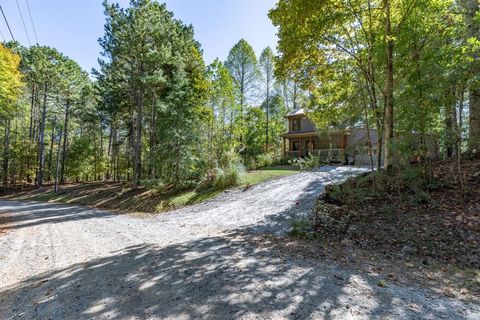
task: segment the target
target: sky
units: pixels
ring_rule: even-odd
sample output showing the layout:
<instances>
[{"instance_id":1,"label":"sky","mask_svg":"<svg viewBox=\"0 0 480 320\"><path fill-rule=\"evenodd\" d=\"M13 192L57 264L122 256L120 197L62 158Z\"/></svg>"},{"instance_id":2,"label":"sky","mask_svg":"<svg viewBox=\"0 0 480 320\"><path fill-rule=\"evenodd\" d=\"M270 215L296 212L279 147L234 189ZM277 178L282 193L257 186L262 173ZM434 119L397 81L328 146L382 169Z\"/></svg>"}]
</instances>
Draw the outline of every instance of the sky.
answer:
<instances>
[{"instance_id":1,"label":"sky","mask_svg":"<svg viewBox=\"0 0 480 320\"><path fill-rule=\"evenodd\" d=\"M242 38L246 39L253 47L258 55L267 45L275 49L277 40L276 31L267 16L268 10L274 7L276 0L163 0L169 10L174 12L176 18L194 26L196 40L200 42L202 46L206 63L211 63L216 57L225 60L231 47ZM87 71L98 66L97 60L100 55L100 47L97 40L103 35L103 28L105 20L102 5L102 0L28 0L33 21L40 44L54 47L66 55L75 60ZM21 19L20 10L23 16L31 45L36 43L34 33L28 12L27 0L0 0L0 4L4 11L11 28L14 37L23 45L28 46L29 42ZM0 41L12 39L2 16L0 16ZM130 0L116 0L123 6L127 6ZM21 11L17 6L17 1Z\"/></svg>"}]
</instances>

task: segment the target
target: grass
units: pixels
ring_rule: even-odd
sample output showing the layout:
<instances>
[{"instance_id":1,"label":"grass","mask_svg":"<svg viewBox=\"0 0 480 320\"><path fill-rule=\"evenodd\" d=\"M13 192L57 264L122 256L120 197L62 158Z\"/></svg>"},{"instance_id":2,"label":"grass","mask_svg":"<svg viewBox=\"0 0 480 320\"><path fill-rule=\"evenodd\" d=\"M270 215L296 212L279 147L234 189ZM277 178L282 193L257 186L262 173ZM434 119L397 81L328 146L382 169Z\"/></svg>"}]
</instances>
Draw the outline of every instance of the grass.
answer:
<instances>
[{"instance_id":1,"label":"grass","mask_svg":"<svg viewBox=\"0 0 480 320\"><path fill-rule=\"evenodd\" d=\"M224 190L218 189L209 189L200 191L194 190L188 190L169 192L163 192L156 190L141 188L132 191L127 183L97 182L94 183L74 184L65 185L61 187L58 193L53 193L53 186L46 186L40 189L9 190L0 195L0 198L15 200L25 200L73 204L87 206L98 208L128 212L160 213L166 211L204 202L215 197ZM296 173L296 169L288 166L279 166L260 169L242 174L240 180L240 186L251 186L276 177L280 177Z\"/></svg>"},{"instance_id":2,"label":"grass","mask_svg":"<svg viewBox=\"0 0 480 320\"><path fill-rule=\"evenodd\" d=\"M298 168L291 166L275 166L273 167L269 167L263 168L256 170L254 170L247 172L240 177L240 186L251 186L262 182L268 180L279 177L282 177L298 173Z\"/></svg>"}]
</instances>

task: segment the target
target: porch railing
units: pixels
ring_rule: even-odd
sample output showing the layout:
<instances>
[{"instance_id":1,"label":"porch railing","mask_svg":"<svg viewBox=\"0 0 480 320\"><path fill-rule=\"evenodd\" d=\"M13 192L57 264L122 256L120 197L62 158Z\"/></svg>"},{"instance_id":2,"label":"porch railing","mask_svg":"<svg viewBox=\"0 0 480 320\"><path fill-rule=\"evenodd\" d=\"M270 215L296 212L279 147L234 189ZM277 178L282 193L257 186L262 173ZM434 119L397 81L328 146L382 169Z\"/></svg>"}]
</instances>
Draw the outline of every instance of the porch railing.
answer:
<instances>
[{"instance_id":1,"label":"porch railing","mask_svg":"<svg viewBox=\"0 0 480 320\"><path fill-rule=\"evenodd\" d=\"M321 161L326 162L345 162L345 149L317 149L312 151L308 150L303 150L300 154L300 151L287 151L286 156L290 158L297 158L304 157L310 154L316 156L320 157Z\"/></svg>"}]
</instances>

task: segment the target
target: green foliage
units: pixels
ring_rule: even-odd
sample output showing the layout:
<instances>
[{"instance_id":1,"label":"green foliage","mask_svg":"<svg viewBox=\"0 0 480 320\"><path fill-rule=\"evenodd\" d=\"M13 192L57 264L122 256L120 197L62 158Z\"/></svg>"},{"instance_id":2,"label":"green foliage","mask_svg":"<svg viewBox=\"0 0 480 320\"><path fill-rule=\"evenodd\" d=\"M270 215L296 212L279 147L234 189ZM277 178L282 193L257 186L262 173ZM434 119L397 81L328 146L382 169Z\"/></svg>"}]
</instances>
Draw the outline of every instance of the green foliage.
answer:
<instances>
[{"instance_id":1,"label":"green foliage","mask_svg":"<svg viewBox=\"0 0 480 320\"><path fill-rule=\"evenodd\" d=\"M70 156L69 164L67 174L72 179L76 181L81 180L88 180L88 176L93 177L93 170L94 166L93 157L94 152L93 147L92 141L86 136L73 139L69 148Z\"/></svg>"},{"instance_id":2,"label":"green foliage","mask_svg":"<svg viewBox=\"0 0 480 320\"><path fill-rule=\"evenodd\" d=\"M254 51L251 45L246 40L241 39L230 51L225 65L229 70L234 82L236 93L236 97L241 109L240 111L243 116L243 107L249 103L249 95L255 88L259 73L257 59Z\"/></svg>"},{"instance_id":3,"label":"green foliage","mask_svg":"<svg viewBox=\"0 0 480 320\"><path fill-rule=\"evenodd\" d=\"M340 185L333 185L326 188L325 195L325 199L331 203L341 204L346 203L351 204L358 203L367 199L386 199L392 194L404 194L408 196L409 200L419 204L429 203L430 200L429 191L437 187L436 181L429 173L429 169L425 167L408 165L385 171L368 173L356 178L352 178Z\"/></svg>"},{"instance_id":4,"label":"green foliage","mask_svg":"<svg viewBox=\"0 0 480 320\"><path fill-rule=\"evenodd\" d=\"M302 171L306 171L318 168L323 164L319 156L315 155L309 155L306 157L302 158L298 158L289 160L289 163L297 167Z\"/></svg>"},{"instance_id":5,"label":"green foliage","mask_svg":"<svg viewBox=\"0 0 480 320\"><path fill-rule=\"evenodd\" d=\"M294 78L310 95L309 103L306 107L310 118L315 122L318 128L361 126L369 125L383 135L385 127L398 133L414 132L420 135L434 135L442 139L442 144L450 147L458 141L466 118L460 119L467 89L472 83L467 74L476 74L475 64L469 57L478 54L475 38L471 42L465 33L475 25L467 22L472 15L463 9L464 4L449 0L395 1L337 1L280 0L269 15L273 24L279 28L279 54L276 64L276 74L283 79ZM394 123L384 124L393 120L384 117L387 93L387 79L393 75ZM393 50L393 74L387 73L387 43L391 43ZM393 138L383 142L385 150L395 152ZM391 30L386 30L386 17L390 19Z\"/></svg>"},{"instance_id":6,"label":"green foliage","mask_svg":"<svg viewBox=\"0 0 480 320\"><path fill-rule=\"evenodd\" d=\"M218 167L213 169L209 170L203 179L198 185L197 190L206 190L210 189L217 190L223 190L228 188L237 186L240 180L240 176L243 171L240 165L231 164L227 167L223 169Z\"/></svg>"}]
</instances>

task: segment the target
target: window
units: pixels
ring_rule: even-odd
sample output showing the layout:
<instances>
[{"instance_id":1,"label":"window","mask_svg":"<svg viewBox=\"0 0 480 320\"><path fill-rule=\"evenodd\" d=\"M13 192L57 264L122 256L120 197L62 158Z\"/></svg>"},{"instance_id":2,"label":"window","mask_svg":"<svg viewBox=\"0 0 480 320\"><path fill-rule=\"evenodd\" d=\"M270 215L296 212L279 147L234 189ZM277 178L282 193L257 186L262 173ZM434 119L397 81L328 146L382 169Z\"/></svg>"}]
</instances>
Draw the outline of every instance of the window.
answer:
<instances>
[{"instance_id":1,"label":"window","mask_svg":"<svg viewBox=\"0 0 480 320\"><path fill-rule=\"evenodd\" d=\"M301 119L299 118L297 119L293 119L292 122L292 131L301 131Z\"/></svg>"}]
</instances>

